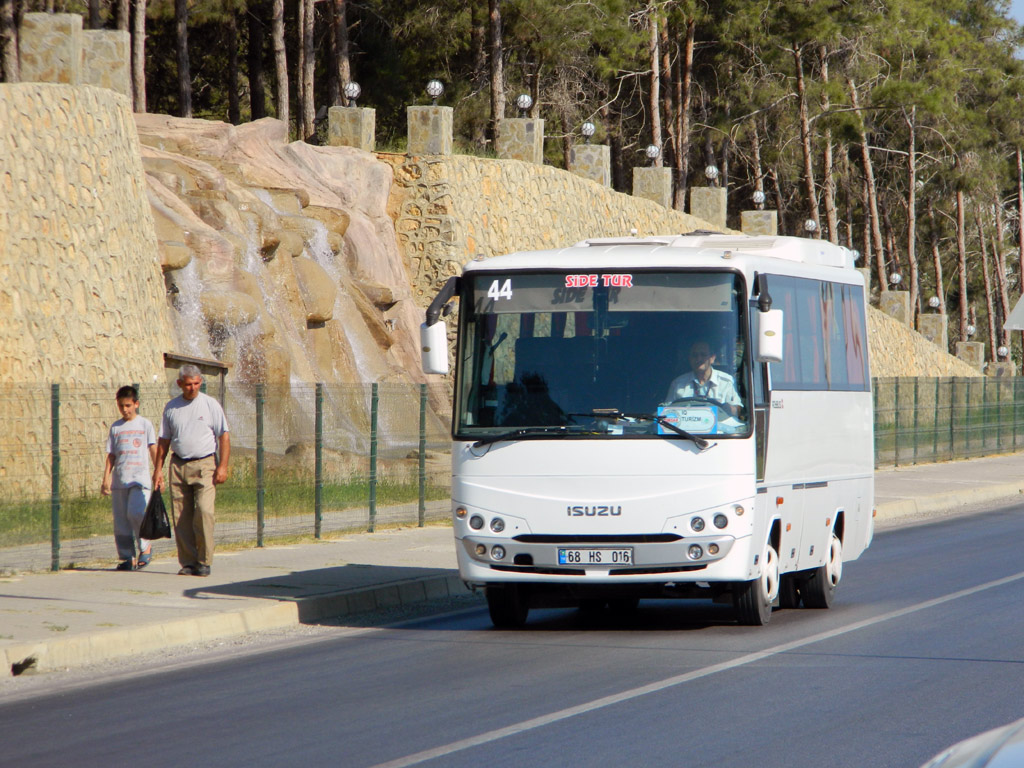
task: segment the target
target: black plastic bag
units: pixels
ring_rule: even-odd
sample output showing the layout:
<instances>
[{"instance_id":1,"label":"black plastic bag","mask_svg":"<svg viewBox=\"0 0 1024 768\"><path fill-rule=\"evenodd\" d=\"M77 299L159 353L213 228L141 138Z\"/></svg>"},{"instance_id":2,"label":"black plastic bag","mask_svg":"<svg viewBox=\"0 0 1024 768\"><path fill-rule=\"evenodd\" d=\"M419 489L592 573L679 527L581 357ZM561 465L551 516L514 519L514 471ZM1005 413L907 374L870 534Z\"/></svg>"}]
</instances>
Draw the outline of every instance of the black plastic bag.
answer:
<instances>
[{"instance_id":1,"label":"black plastic bag","mask_svg":"<svg viewBox=\"0 0 1024 768\"><path fill-rule=\"evenodd\" d=\"M140 529L140 538L151 540L162 538L171 538L171 529L165 505L160 491L154 490L151 495Z\"/></svg>"}]
</instances>

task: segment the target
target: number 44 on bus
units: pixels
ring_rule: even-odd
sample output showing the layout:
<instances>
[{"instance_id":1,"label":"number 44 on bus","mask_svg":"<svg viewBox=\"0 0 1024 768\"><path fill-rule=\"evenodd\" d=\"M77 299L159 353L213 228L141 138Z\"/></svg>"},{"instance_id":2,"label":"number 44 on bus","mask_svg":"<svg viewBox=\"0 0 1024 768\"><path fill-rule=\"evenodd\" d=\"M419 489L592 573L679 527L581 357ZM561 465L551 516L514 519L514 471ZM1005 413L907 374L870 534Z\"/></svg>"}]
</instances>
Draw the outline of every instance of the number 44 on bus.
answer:
<instances>
[{"instance_id":1,"label":"number 44 on bus","mask_svg":"<svg viewBox=\"0 0 1024 768\"><path fill-rule=\"evenodd\" d=\"M470 586L484 589L492 620L497 627L520 627L533 607L574 606L630 612L644 599L693 598L731 604L739 624L764 625L775 608L829 608L847 563L865 551L873 536L873 428L863 280L848 249L808 238L696 235L588 240L561 250L516 253L470 263L446 284L429 307L421 333L424 372L447 375L450 357L444 318L459 303L452 429L452 514L460 575Z\"/></svg>"}]
</instances>

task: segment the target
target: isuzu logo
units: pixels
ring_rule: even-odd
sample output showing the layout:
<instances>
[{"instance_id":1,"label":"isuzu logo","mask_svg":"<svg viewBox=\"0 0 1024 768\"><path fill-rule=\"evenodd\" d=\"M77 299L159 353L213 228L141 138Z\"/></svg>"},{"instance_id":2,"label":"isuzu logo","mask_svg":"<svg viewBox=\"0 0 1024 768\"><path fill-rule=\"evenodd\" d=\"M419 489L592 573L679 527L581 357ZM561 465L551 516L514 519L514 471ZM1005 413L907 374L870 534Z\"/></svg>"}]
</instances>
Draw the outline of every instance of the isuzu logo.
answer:
<instances>
[{"instance_id":1,"label":"isuzu logo","mask_svg":"<svg viewBox=\"0 0 1024 768\"><path fill-rule=\"evenodd\" d=\"M621 516L622 512L622 507L613 505L569 505L567 508L567 516L588 516L592 517L597 516Z\"/></svg>"}]
</instances>

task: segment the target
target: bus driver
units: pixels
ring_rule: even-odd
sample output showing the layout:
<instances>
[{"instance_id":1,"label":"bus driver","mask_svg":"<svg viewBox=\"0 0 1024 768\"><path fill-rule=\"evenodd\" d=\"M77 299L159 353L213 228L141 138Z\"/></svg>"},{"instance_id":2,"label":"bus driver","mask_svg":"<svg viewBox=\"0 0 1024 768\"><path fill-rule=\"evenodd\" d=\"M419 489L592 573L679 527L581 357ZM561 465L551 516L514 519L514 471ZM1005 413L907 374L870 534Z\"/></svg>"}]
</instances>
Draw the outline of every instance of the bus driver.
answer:
<instances>
[{"instance_id":1,"label":"bus driver","mask_svg":"<svg viewBox=\"0 0 1024 768\"><path fill-rule=\"evenodd\" d=\"M713 400L732 416L740 418L740 408L742 404L737 392L734 377L713 367L716 357L711 351L708 343L704 341L695 341L689 349L690 370L673 380L666 396L666 403L695 398L703 398Z\"/></svg>"}]
</instances>

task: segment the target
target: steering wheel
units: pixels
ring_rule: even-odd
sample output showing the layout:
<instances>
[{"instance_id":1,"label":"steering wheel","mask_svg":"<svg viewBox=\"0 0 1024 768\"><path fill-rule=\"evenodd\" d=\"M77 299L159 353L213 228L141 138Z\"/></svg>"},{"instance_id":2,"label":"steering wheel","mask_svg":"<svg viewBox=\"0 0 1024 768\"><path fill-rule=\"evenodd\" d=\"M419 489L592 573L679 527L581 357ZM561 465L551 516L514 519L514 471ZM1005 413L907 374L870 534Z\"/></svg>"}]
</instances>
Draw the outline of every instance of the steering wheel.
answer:
<instances>
[{"instance_id":1,"label":"steering wheel","mask_svg":"<svg viewBox=\"0 0 1024 768\"><path fill-rule=\"evenodd\" d=\"M679 399L669 402L667 406L685 405L693 403L705 403L713 405L722 409L728 413L731 413L731 408L725 402L706 396L696 395Z\"/></svg>"}]
</instances>

